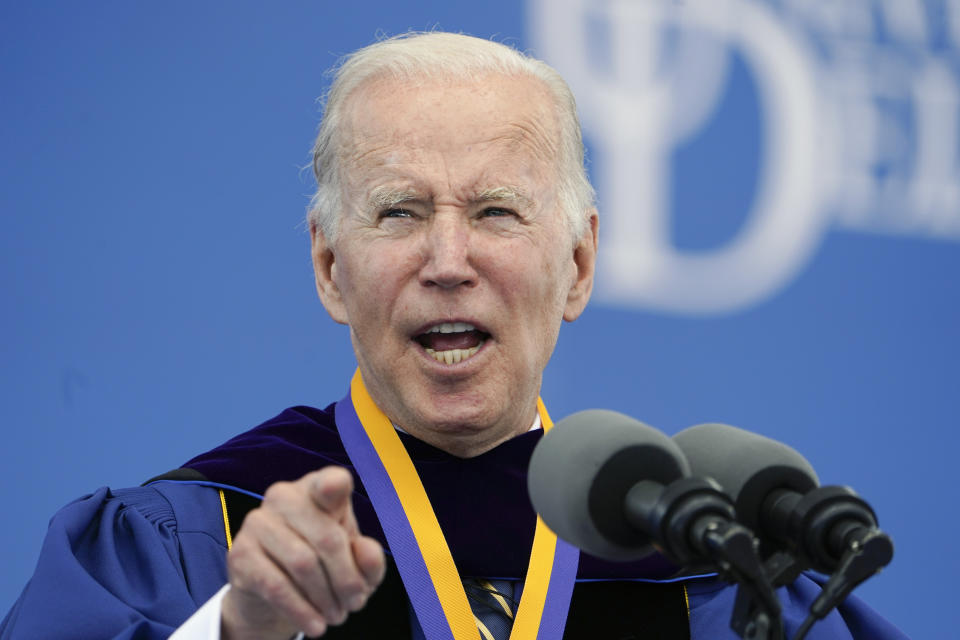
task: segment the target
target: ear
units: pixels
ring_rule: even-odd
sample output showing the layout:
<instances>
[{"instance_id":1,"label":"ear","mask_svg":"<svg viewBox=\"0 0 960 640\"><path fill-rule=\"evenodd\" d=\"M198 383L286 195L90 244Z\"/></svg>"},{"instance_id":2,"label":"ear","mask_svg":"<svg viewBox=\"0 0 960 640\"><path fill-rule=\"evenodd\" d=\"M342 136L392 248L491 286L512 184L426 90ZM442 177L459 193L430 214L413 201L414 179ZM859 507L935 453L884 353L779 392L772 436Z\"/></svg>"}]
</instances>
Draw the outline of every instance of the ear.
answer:
<instances>
[{"instance_id":1,"label":"ear","mask_svg":"<svg viewBox=\"0 0 960 640\"><path fill-rule=\"evenodd\" d=\"M333 248L317 225L310 224L312 262L314 269L316 286L319 298L333 320L342 324L348 324L346 309L336 279L336 258Z\"/></svg>"},{"instance_id":2,"label":"ear","mask_svg":"<svg viewBox=\"0 0 960 640\"><path fill-rule=\"evenodd\" d=\"M577 319L583 311L589 299L593 285L598 245L598 212L593 208L588 212L589 224L573 249L573 261L575 269L575 277L568 294L563 317L568 323Z\"/></svg>"}]
</instances>

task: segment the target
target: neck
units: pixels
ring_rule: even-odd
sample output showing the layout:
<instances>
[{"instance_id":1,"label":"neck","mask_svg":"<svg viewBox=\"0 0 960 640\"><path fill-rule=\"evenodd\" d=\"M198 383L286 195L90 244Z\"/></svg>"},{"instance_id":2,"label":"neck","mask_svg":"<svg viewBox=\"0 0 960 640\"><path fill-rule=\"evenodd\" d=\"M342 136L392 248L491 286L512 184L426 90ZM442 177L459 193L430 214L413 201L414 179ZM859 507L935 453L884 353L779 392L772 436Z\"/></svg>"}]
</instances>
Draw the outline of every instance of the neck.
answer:
<instances>
[{"instance_id":1,"label":"neck","mask_svg":"<svg viewBox=\"0 0 960 640\"><path fill-rule=\"evenodd\" d=\"M457 457L468 458L477 456L530 429L538 413L539 380L520 389L510 389L505 393L497 393L500 401L492 402L489 396L490 390L480 385L461 384L459 388L440 388L423 385L398 386L394 384L385 384L374 375L365 374L354 380L359 381L371 401L395 426L424 442Z\"/></svg>"},{"instance_id":2,"label":"neck","mask_svg":"<svg viewBox=\"0 0 960 640\"><path fill-rule=\"evenodd\" d=\"M469 426L445 425L441 428L422 428L418 425L409 426L393 422L396 427L420 440L449 454L462 458L469 458L478 456L517 436L527 432L540 422L535 407L532 415L517 423L519 427L507 429L499 429L494 428L478 429Z\"/></svg>"}]
</instances>

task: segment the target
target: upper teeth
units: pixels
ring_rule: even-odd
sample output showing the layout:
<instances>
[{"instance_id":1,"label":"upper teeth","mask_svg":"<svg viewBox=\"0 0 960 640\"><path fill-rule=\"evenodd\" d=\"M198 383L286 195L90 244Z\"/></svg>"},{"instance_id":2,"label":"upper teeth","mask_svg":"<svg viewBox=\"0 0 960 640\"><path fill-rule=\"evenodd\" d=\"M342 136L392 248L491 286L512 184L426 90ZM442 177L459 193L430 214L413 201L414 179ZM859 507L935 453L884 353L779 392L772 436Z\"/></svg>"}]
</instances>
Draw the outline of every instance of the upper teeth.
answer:
<instances>
[{"instance_id":1,"label":"upper teeth","mask_svg":"<svg viewBox=\"0 0 960 640\"><path fill-rule=\"evenodd\" d=\"M461 322L456 322L452 323L442 323L434 326L427 330L426 333L456 333L476 330L474 326L470 324Z\"/></svg>"}]
</instances>

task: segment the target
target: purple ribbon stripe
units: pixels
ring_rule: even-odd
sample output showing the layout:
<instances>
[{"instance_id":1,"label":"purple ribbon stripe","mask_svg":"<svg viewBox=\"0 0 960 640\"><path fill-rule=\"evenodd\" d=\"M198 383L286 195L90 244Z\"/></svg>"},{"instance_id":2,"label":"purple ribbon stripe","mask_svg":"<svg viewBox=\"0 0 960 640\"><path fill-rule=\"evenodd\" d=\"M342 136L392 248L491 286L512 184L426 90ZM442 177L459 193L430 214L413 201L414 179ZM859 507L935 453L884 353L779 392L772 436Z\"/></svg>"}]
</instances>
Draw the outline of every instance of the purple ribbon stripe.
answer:
<instances>
[{"instance_id":1,"label":"purple ribbon stripe","mask_svg":"<svg viewBox=\"0 0 960 640\"><path fill-rule=\"evenodd\" d=\"M560 640L563 636L567 617L578 568L580 549L558 538L551 573L546 599L536 640Z\"/></svg>"},{"instance_id":2,"label":"purple ribbon stripe","mask_svg":"<svg viewBox=\"0 0 960 640\"><path fill-rule=\"evenodd\" d=\"M439 598L414 534L393 484L356 412L350 392L335 406L336 425L347 453L354 465L365 487L380 521L407 592L427 640L456 640L441 606Z\"/></svg>"}]
</instances>

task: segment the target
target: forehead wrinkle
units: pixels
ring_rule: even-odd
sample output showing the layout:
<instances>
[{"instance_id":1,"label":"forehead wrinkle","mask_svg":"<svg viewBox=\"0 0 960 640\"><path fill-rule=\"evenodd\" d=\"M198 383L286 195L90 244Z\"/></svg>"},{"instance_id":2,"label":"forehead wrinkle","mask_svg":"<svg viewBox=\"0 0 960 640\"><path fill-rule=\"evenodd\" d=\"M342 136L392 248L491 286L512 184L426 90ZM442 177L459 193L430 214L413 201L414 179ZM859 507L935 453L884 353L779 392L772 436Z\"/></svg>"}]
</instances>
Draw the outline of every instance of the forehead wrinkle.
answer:
<instances>
[{"instance_id":1,"label":"forehead wrinkle","mask_svg":"<svg viewBox=\"0 0 960 640\"><path fill-rule=\"evenodd\" d=\"M367 163L368 157L380 154L388 154L392 146L391 140L384 140L381 136L361 135L362 129L358 131L356 126L352 124L344 127L345 131L340 136L341 141L339 153L345 164L355 167L360 167Z\"/></svg>"},{"instance_id":2,"label":"forehead wrinkle","mask_svg":"<svg viewBox=\"0 0 960 640\"><path fill-rule=\"evenodd\" d=\"M554 166L559 162L559 151L556 140L556 136L550 136L546 128L540 122L532 121L516 122L511 125L520 131L519 135L514 136L517 141L533 150L536 156Z\"/></svg>"},{"instance_id":3,"label":"forehead wrinkle","mask_svg":"<svg viewBox=\"0 0 960 640\"><path fill-rule=\"evenodd\" d=\"M557 141L548 133L556 127L551 109L537 109L542 117L528 114L497 124L486 136L454 135L444 139L435 128L417 136L405 129L378 132L374 135L352 121L349 150L344 148L346 181L358 188L371 177L375 183L385 179L389 182L370 189L367 197L360 200L370 208L384 208L414 201L431 203L444 192L464 204L497 201L513 202L520 206L534 206L537 202L530 191L517 185L508 175L497 176L506 166L502 161L509 161L510 166L521 163L523 174L532 179L553 179L559 161ZM498 166L484 166L478 174L469 177L472 153L479 159L490 156L499 157ZM425 169L432 176L416 175ZM438 177L441 183L413 185L409 183L435 183ZM469 166L461 164L465 158Z\"/></svg>"}]
</instances>

